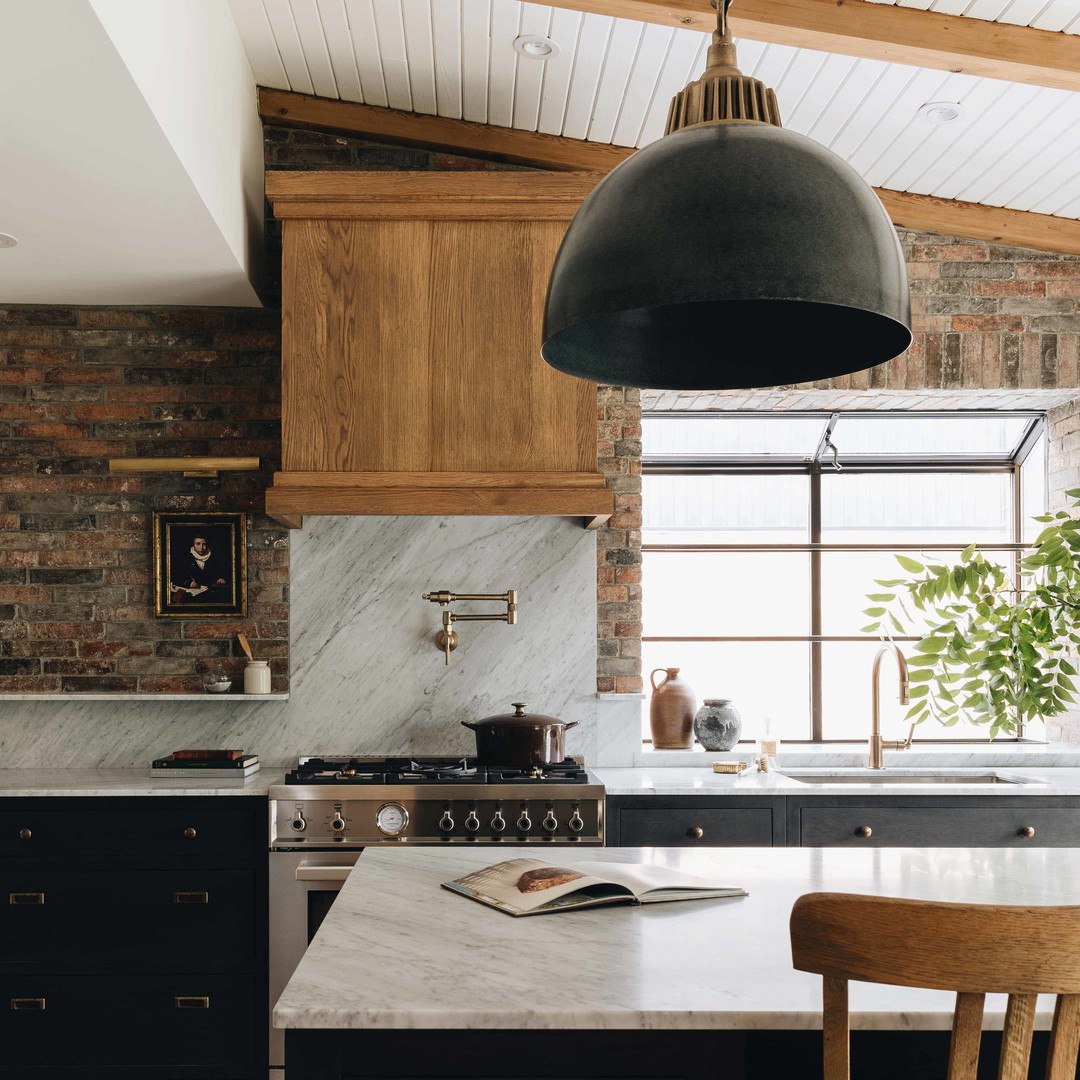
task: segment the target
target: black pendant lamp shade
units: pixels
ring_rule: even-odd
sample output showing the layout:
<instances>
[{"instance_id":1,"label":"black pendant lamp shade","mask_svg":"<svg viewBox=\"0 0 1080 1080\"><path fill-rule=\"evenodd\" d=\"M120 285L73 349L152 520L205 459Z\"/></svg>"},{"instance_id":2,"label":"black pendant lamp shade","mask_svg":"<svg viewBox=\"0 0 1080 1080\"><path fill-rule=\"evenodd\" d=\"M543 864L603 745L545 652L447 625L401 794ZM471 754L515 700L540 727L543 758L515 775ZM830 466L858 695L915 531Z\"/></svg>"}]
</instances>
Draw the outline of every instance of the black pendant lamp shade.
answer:
<instances>
[{"instance_id":1,"label":"black pendant lamp shade","mask_svg":"<svg viewBox=\"0 0 1080 1080\"><path fill-rule=\"evenodd\" d=\"M555 369L596 382L663 389L724 389L762 387L827 379L872 367L901 353L911 343L909 297L904 259L892 222L871 188L845 161L815 141L780 127L771 90L738 74L723 12L706 75L674 100L668 136L634 153L600 182L572 220L555 262L548 291L542 356ZM734 119L708 119L708 112L735 114ZM693 90L705 100L686 102ZM689 110L690 126L679 126Z\"/></svg>"}]
</instances>

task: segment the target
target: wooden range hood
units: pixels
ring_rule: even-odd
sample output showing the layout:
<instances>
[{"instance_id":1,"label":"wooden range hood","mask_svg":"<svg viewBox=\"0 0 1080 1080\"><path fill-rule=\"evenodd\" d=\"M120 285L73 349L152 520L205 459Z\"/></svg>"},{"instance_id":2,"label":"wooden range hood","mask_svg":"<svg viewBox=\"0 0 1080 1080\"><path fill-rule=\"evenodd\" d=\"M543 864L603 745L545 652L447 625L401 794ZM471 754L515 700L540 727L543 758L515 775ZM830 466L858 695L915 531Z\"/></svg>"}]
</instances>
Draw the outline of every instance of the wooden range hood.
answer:
<instances>
[{"instance_id":1,"label":"wooden range hood","mask_svg":"<svg viewBox=\"0 0 1080 1080\"><path fill-rule=\"evenodd\" d=\"M300 527L303 514L583 516L591 528L603 523L612 512L613 497L596 465L596 386L553 370L540 358L541 324L549 271L566 225L599 178L588 173L268 172L266 193L283 225L283 465L266 494L266 512L285 526Z\"/></svg>"}]
</instances>

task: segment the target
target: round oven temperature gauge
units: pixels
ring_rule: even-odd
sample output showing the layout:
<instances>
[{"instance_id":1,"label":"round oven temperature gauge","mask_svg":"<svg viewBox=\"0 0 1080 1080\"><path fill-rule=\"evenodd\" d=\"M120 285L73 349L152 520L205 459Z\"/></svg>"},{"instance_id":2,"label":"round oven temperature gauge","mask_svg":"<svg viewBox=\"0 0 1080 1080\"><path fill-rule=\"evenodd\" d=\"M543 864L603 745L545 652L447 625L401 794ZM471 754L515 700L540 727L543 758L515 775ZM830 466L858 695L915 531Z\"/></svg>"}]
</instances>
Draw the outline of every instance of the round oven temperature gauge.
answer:
<instances>
[{"instance_id":1,"label":"round oven temperature gauge","mask_svg":"<svg viewBox=\"0 0 1080 1080\"><path fill-rule=\"evenodd\" d=\"M387 803L380 807L376 815L376 825L382 833L392 836L400 834L408 824L409 818L407 810L398 803Z\"/></svg>"}]
</instances>

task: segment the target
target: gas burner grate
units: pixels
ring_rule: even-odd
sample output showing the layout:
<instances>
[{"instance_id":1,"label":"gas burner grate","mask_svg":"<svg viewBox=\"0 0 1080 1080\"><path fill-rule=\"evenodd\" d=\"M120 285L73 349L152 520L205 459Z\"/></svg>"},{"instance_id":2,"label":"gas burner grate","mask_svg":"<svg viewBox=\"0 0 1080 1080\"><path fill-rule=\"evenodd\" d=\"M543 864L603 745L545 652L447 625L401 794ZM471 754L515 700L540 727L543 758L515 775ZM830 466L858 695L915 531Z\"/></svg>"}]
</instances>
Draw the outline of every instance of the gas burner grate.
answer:
<instances>
[{"instance_id":1,"label":"gas burner grate","mask_svg":"<svg viewBox=\"0 0 1080 1080\"><path fill-rule=\"evenodd\" d=\"M588 775L577 761L570 759L557 763L528 768L505 766L482 765L473 758L421 758L397 757L375 759L355 757L304 758L285 778L285 784L413 785L434 784L571 784L588 782Z\"/></svg>"}]
</instances>

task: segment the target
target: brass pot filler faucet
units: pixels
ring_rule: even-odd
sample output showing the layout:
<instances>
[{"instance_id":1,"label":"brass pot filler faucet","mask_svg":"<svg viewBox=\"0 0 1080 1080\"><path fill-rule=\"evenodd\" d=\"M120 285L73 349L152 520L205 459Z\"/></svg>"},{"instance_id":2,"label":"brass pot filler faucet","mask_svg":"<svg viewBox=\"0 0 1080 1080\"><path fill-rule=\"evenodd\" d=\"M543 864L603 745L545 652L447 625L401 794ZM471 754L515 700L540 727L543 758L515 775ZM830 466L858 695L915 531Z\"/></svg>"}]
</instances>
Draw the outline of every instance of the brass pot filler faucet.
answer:
<instances>
[{"instance_id":1,"label":"brass pot filler faucet","mask_svg":"<svg viewBox=\"0 0 1080 1080\"><path fill-rule=\"evenodd\" d=\"M450 663L450 653L458 647L460 635L453 629L454 623L470 621L503 621L510 625L517 624L517 590L509 590L501 594L456 594L444 589L422 594L422 598L438 604L442 610L442 620L443 628L435 636L435 645L444 655L446 665ZM507 606L505 613L479 614L458 614L450 610L449 605L456 601L473 600L505 602Z\"/></svg>"}]
</instances>

